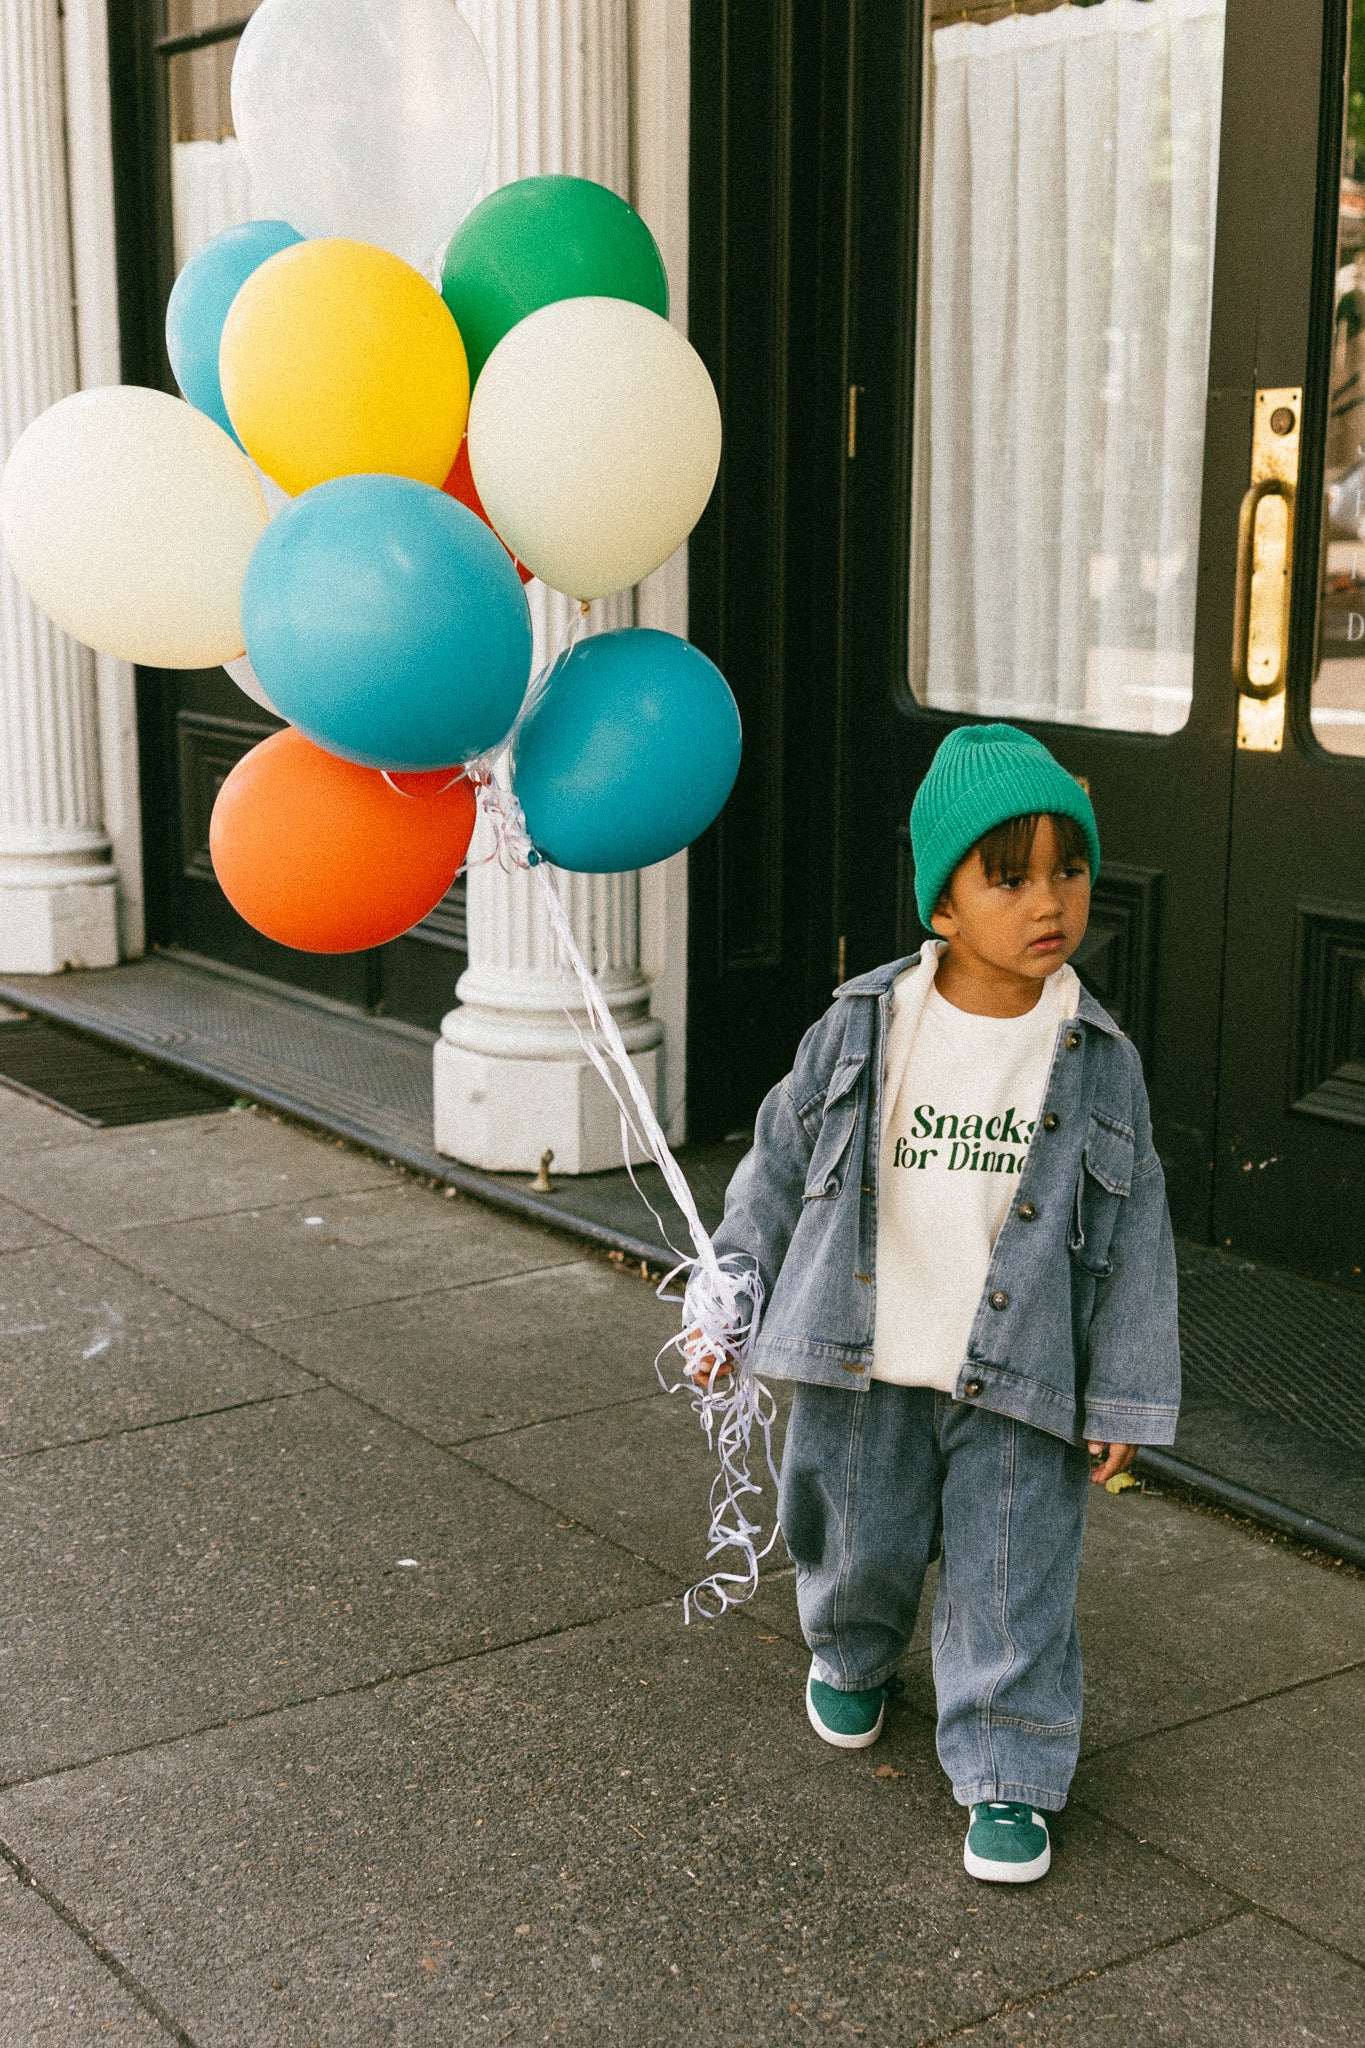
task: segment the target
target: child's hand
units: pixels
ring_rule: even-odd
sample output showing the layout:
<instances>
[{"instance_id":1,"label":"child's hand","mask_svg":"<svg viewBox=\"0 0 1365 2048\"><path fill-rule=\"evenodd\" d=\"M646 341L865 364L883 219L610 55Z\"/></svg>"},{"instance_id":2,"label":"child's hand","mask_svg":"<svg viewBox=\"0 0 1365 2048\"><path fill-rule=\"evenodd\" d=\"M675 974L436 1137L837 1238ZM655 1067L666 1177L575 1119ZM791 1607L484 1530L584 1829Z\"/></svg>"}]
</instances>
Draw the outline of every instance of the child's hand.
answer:
<instances>
[{"instance_id":1,"label":"child's hand","mask_svg":"<svg viewBox=\"0 0 1365 2048\"><path fill-rule=\"evenodd\" d=\"M706 1345L700 1326L694 1326L684 1338L684 1372L706 1391L711 1391L714 1382L729 1375L732 1370L731 1355L723 1345Z\"/></svg>"},{"instance_id":2,"label":"child's hand","mask_svg":"<svg viewBox=\"0 0 1365 2048\"><path fill-rule=\"evenodd\" d=\"M1092 1462L1091 1481L1102 1485L1119 1473L1130 1469L1135 1459L1137 1446L1128 1444L1090 1441L1088 1447Z\"/></svg>"}]
</instances>

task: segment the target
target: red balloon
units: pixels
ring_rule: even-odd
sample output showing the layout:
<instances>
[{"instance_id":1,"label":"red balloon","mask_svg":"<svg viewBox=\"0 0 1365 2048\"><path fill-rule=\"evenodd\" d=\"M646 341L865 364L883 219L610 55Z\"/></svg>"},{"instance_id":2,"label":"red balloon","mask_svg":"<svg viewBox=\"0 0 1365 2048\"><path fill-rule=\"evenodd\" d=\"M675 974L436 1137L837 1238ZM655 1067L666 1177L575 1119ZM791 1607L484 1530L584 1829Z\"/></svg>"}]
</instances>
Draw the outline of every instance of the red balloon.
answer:
<instances>
[{"instance_id":1,"label":"red balloon","mask_svg":"<svg viewBox=\"0 0 1365 2048\"><path fill-rule=\"evenodd\" d=\"M444 491L466 506L494 531L479 495L472 474L468 452L467 436L461 442L454 464L442 487ZM512 556L518 574L524 585L533 580L533 572Z\"/></svg>"},{"instance_id":2,"label":"red balloon","mask_svg":"<svg viewBox=\"0 0 1365 2048\"><path fill-rule=\"evenodd\" d=\"M474 789L463 775L450 781L451 770L406 778L410 783L445 779L447 786L418 797L391 787L384 774L326 753L288 727L257 745L234 766L219 791L210 822L210 853L219 884L238 915L268 938L297 950L328 954L362 950L387 943L419 923L447 893L465 859L477 816Z\"/></svg>"},{"instance_id":3,"label":"red balloon","mask_svg":"<svg viewBox=\"0 0 1365 2048\"><path fill-rule=\"evenodd\" d=\"M412 771L390 770L381 771L389 785L408 798L422 798L443 793L464 776L464 769L456 764L445 768Z\"/></svg>"}]
</instances>

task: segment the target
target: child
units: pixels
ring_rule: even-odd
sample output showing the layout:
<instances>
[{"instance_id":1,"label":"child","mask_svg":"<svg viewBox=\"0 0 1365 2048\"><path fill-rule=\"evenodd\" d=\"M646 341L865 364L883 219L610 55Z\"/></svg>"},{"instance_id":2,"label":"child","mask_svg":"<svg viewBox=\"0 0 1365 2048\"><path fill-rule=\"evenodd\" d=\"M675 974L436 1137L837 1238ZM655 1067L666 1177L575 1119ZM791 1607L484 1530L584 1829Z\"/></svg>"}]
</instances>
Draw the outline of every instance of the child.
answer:
<instances>
[{"instance_id":1,"label":"child","mask_svg":"<svg viewBox=\"0 0 1365 2048\"><path fill-rule=\"evenodd\" d=\"M1172 1442L1180 1393L1173 1242L1138 1054L1067 964L1084 936L1100 848L1090 798L1037 739L1002 724L955 729L940 745L910 814L917 904L939 942L845 984L759 1112L754 1146L733 1177L716 1249L756 1260L768 1301L755 1356L759 1372L797 1381L785 1443L777 1513L795 1567L802 1628L812 1653L805 1703L815 1732L837 1747L861 1748L878 1738L890 1679L912 1633L926 1565L942 1549L932 1640L940 1759L970 1817L964 1864L974 1877L1018 1884L1043 1876L1051 1859L1047 1814L1063 1808L1078 1754L1083 1684L1074 1604L1088 1488L1131 1466L1137 1445ZM691 1370L705 1382L729 1367L693 1333Z\"/></svg>"}]
</instances>

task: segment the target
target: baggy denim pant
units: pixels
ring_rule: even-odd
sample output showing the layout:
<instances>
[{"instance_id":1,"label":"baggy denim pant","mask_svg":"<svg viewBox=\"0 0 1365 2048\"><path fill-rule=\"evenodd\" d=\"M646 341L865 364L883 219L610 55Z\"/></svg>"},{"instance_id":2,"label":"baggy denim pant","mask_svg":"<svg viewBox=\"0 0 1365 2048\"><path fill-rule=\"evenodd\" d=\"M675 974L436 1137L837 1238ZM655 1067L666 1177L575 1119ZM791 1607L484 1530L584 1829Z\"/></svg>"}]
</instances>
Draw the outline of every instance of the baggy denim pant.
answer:
<instances>
[{"instance_id":1,"label":"baggy denim pant","mask_svg":"<svg viewBox=\"0 0 1365 2048\"><path fill-rule=\"evenodd\" d=\"M890 1677L913 1632L926 1567L943 1541L931 1644L938 1710L937 1751L960 1804L1015 1799L1052 1812L1063 1807L1077 1759L1082 1711L1082 1668L1074 1605L1089 1484L1088 1453L1023 1423L927 1389L874 1381L864 1394L802 1383L796 1387L782 1461L778 1518L797 1571L799 1614L818 1678L842 1691L870 1689Z\"/></svg>"}]
</instances>

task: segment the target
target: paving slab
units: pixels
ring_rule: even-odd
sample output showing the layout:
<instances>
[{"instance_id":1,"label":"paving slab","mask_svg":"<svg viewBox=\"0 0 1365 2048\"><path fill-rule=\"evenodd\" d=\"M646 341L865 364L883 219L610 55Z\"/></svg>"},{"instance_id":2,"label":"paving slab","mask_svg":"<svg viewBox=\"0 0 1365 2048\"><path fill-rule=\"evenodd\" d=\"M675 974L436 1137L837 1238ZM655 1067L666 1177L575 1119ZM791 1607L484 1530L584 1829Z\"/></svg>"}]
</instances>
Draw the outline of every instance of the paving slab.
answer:
<instances>
[{"instance_id":1,"label":"paving slab","mask_svg":"<svg viewBox=\"0 0 1365 2048\"><path fill-rule=\"evenodd\" d=\"M1241 1526L1159 1495L1130 1490L1115 1496L1093 1487L1078 1607L1087 1676L1085 1750L1090 1751L1328 1673L1365 1656L1365 1578L1326 1569L1286 1545L1255 1539Z\"/></svg>"},{"instance_id":2,"label":"paving slab","mask_svg":"<svg viewBox=\"0 0 1365 2048\"><path fill-rule=\"evenodd\" d=\"M631 1403L465 1444L461 1455L521 1487L596 1531L615 1536L639 1553L690 1582L731 1562L727 1557L706 1564L710 1490L719 1467L685 1395L648 1395L642 1378L642 1399ZM749 1511L770 1532L775 1511L775 1489L757 1445L750 1467L765 1489ZM773 1563L785 1566L788 1560L779 1540Z\"/></svg>"},{"instance_id":3,"label":"paving slab","mask_svg":"<svg viewBox=\"0 0 1365 2048\"><path fill-rule=\"evenodd\" d=\"M0 1868L0 2038L11 2048L95 2048L95 2043L125 2048L125 2044L165 2044L172 2037L85 1942L46 1903L11 1870Z\"/></svg>"},{"instance_id":4,"label":"paving slab","mask_svg":"<svg viewBox=\"0 0 1365 2048\"><path fill-rule=\"evenodd\" d=\"M202 1311L189 1306L100 1252L66 1238L0 1256L0 1458L316 1386L315 1377Z\"/></svg>"},{"instance_id":5,"label":"paving slab","mask_svg":"<svg viewBox=\"0 0 1365 2048\"><path fill-rule=\"evenodd\" d=\"M79 1120L26 1096L8 1085L0 1077L0 1152L9 1157L44 1148L69 1144L89 1130Z\"/></svg>"},{"instance_id":6,"label":"paving slab","mask_svg":"<svg viewBox=\"0 0 1365 2048\"><path fill-rule=\"evenodd\" d=\"M410 1181L395 1185L182 1222L146 1225L120 1233L118 1254L184 1296L244 1328L483 1281L510 1273L577 1263L581 1253L565 1236L514 1221L463 1198L445 1202L436 1191Z\"/></svg>"},{"instance_id":7,"label":"paving slab","mask_svg":"<svg viewBox=\"0 0 1365 2048\"><path fill-rule=\"evenodd\" d=\"M282 1325L270 1340L289 1355L442 1443L457 1443L579 1412L642 1399L658 1388L652 1365L657 1350L678 1329L676 1306L659 1302L650 1284L592 1257L548 1271L526 1272L404 1301L341 1311Z\"/></svg>"},{"instance_id":8,"label":"paving slab","mask_svg":"<svg viewBox=\"0 0 1365 2048\"><path fill-rule=\"evenodd\" d=\"M115 1241L132 1226L187 1219L398 1183L396 1170L359 1151L247 1109L229 1109L217 1114L73 1134L73 1142L12 1158L6 1164L7 1191L35 1212L87 1239Z\"/></svg>"},{"instance_id":9,"label":"paving slab","mask_svg":"<svg viewBox=\"0 0 1365 2048\"><path fill-rule=\"evenodd\" d=\"M0 1541L7 1566L0 1584L0 1780L17 1778L281 1703L482 1650L661 1597L668 1582L615 1546L606 1545L350 1400L327 1389L0 1464Z\"/></svg>"},{"instance_id":10,"label":"paving slab","mask_svg":"<svg viewBox=\"0 0 1365 2048\"><path fill-rule=\"evenodd\" d=\"M970 2037L979 2048L1091 2048L1101 2042L1121 2043L1123 2048L1285 2048L1289 2043L1321 2044L1321 2048L1358 2048L1365 2001L1365 1972L1260 1914L1247 1913L1209 1932L1194 1935L1151 1955L984 2025Z\"/></svg>"},{"instance_id":11,"label":"paving slab","mask_svg":"<svg viewBox=\"0 0 1365 2048\"><path fill-rule=\"evenodd\" d=\"M0 1253L23 1249L53 1241L57 1233L36 1217L9 1201L0 1199ZM10 1177L7 1171L6 1178L8 1184Z\"/></svg>"},{"instance_id":12,"label":"paving slab","mask_svg":"<svg viewBox=\"0 0 1365 2048\"><path fill-rule=\"evenodd\" d=\"M342 2048L481 2040L684 2043L723 2048L863 2037L878 2044L911 2043L997 2011L1001 2003L1217 1923L1232 1903L1216 1888L1088 1813L1065 1818L1049 1883L1021 1893L977 1886L961 1870L962 1815L937 1767L925 1724L898 1710L874 1758L825 1748L804 1724L798 1658L741 1621L685 1630L672 1603L392 1685L315 1702L0 1794L0 1829L205 2048L280 2042Z\"/></svg>"},{"instance_id":13,"label":"paving slab","mask_svg":"<svg viewBox=\"0 0 1365 2048\"><path fill-rule=\"evenodd\" d=\"M1365 1723L1365 1669L1357 1669L1153 1738L1137 1741L1082 1764L1073 1791L1088 1807L1119 1820L1201 1872L1295 1924L1300 1930L1365 1962L1365 1835L1352 1823L1360 1798L1361 1730Z\"/></svg>"}]
</instances>

